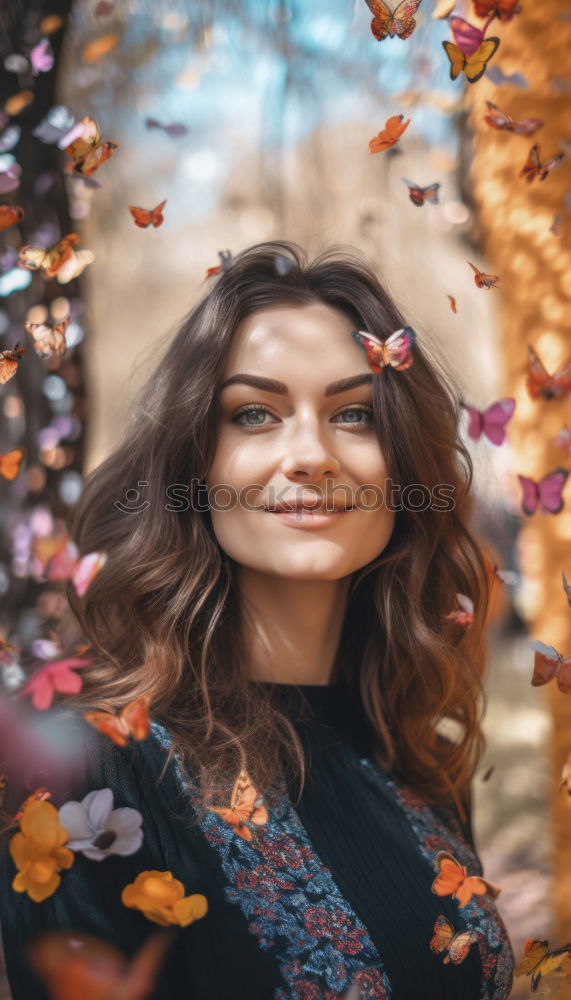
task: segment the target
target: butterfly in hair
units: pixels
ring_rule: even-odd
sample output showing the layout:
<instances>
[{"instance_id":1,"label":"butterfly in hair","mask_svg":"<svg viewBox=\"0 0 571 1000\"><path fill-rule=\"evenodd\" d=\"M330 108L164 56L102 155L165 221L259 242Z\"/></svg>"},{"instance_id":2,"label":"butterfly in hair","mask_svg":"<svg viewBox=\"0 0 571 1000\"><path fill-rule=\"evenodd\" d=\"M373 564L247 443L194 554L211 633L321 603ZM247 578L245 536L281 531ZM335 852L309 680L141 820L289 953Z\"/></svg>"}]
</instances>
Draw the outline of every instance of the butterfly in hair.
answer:
<instances>
[{"instance_id":1,"label":"butterfly in hair","mask_svg":"<svg viewBox=\"0 0 571 1000\"><path fill-rule=\"evenodd\" d=\"M262 797L258 793L251 781L246 771L242 769L239 774L232 789L229 806L208 806L209 809L218 815L226 822L231 825L234 831L238 836L247 841L252 841L256 827L263 826L268 822L269 816Z\"/></svg>"},{"instance_id":2,"label":"butterfly in hair","mask_svg":"<svg viewBox=\"0 0 571 1000\"><path fill-rule=\"evenodd\" d=\"M375 374L382 372L388 365L398 371L406 370L413 364L412 348L416 341L416 333L410 326L395 331L384 342L366 331L352 331L352 337L358 344L366 350L368 365Z\"/></svg>"},{"instance_id":3,"label":"butterfly in hair","mask_svg":"<svg viewBox=\"0 0 571 1000\"><path fill-rule=\"evenodd\" d=\"M458 902L460 907L464 907L471 899L474 894L481 895L487 894L496 899L501 891L500 887L495 886L480 876L468 875L466 867L460 864L452 855L445 851L439 851L434 863L438 874L431 886L431 891L440 897L452 895Z\"/></svg>"},{"instance_id":4,"label":"butterfly in hair","mask_svg":"<svg viewBox=\"0 0 571 1000\"><path fill-rule=\"evenodd\" d=\"M368 6L374 16L371 22L371 31L374 37L379 41L397 36L403 40L409 38L416 26L416 22L414 18L422 0L402 0L392 11L383 0L366 0Z\"/></svg>"}]
</instances>

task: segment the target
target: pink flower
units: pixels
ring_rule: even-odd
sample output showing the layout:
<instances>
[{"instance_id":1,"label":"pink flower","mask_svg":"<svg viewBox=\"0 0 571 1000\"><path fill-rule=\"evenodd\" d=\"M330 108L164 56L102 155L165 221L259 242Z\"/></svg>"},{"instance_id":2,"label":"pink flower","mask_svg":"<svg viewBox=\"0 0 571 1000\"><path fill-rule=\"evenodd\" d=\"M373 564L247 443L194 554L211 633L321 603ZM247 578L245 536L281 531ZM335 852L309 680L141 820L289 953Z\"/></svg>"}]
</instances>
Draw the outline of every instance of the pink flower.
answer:
<instances>
[{"instance_id":1,"label":"pink flower","mask_svg":"<svg viewBox=\"0 0 571 1000\"><path fill-rule=\"evenodd\" d=\"M75 694L80 692L82 687L82 679L74 671L86 666L92 661L79 658L73 657L47 663L34 672L20 693L20 696L30 695L33 706L38 710L45 710L51 707L55 693L68 694Z\"/></svg>"}]
</instances>

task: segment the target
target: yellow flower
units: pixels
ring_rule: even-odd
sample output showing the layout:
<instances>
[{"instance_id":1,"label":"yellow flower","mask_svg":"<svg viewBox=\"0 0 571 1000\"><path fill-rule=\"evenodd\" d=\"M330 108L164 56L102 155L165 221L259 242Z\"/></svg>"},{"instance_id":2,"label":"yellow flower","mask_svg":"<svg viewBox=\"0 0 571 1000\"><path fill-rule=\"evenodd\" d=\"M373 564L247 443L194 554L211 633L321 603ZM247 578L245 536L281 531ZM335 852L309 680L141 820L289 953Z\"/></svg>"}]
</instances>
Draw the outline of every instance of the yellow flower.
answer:
<instances>
[{"instance_id":1,"label":"yellow flower","mask_svg":"<svg viewBox=\"0 0 571 1000\"><path fill-rule=\"evenodd\" d=\"M183 884L174 878L170 871L163 872L154 870L141 872L136 878L135 882L128 885L122 890L121 899L124 905L130 908L139 909L149 919L161 925L177 924L181 926L186 926L205 915L208 909L206 897L200 894L195 894L185 897Z\"/></svg>"},{"instance_id":2,"label":"yellow flower","mask_svg":"<svg viewBox=\"0 0 571 1000\"><path fill-rule=\"evenodd\" d=\"M20 825L20 831L13 836L9 845L9 851L18 870L12 884L15 891L26 892L33 901L40 902L51 896L59 886L61 879L59 871L64 868L70 868L74 860L74 852L62 846L68 839L68 832L59 822L58 810L48 801L31 800L25 808Z\"/></svg>"}]
</instances>

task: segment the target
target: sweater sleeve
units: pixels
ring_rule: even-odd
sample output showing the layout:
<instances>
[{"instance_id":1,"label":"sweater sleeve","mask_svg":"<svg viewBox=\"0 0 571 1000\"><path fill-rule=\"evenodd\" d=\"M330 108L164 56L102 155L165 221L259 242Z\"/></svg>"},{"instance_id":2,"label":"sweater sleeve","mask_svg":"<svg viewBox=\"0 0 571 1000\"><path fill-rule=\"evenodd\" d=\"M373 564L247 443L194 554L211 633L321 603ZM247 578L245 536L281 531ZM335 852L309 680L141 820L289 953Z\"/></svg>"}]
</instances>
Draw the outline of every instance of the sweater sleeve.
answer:
<instances>
[{"instance_id":1,"label":"sweater sleeve","mask_svg":"<svg viewBox=\"0 0 571 1000\"><path fill-rule=\"evenodd\" d=\"M137 809L142 815L143 844L134 854L127 856L109 855L102 861L91 860L76 851L72 867L61 871L61 883L50 897L39 903L32 900L26 892L15 891L12 885L17 870L7 847L17 828L6 837L0 853L0 919L7 972L13 1000L48 1000L48 995L27 961L26 950L29 942L46 931L67 930L95 935L114 945L130 959L158 926L138 911L127 908L121 901L121 890L143 870L168 870L157 820L162 813L155 800L156 784L145 773L145 752L143 743L120 749L90 729L83 744L82 760L75 764L71 785L74 794L53 801L57 808L68 798L79 800L89 792L102 788L112 788L114 808L127 806ZM159 972L153 1000L173 1000L174 995ZM29 792L12 782L10 808L12 815Z\"/></svg>"}]
</instances>

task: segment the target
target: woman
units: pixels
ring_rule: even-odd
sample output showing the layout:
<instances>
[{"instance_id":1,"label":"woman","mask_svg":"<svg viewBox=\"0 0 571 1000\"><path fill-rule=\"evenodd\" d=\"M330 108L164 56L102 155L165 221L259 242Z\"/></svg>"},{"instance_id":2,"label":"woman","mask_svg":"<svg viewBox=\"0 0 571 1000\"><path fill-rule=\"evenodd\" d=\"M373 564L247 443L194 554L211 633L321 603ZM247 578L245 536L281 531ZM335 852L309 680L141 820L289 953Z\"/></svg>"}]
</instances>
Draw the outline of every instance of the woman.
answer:
<instances>
[{"instance_id":1,"label":"woman","mask_svg":"<svg viewBox=\"0 0 571 1000\"><path fill-rule=\"evenodd\" d=\"M458 436L459 402L444 373L437 369L369 267L354 252L327 251L310 264L296 245L278 242L256 245L237 256L181 327L141 394L122 444L88 477L70 528L81 553L106 552L107 559L82 599L68 586L68 599L94 654L67 724L82 732L83 766L58 800L60 832L56 890L37 903L26 858L32 823L4 859L1 916L13 1000L42 996L24 955L26 942L50 928L94 933L133 957L159 922L176 924L178 935L159 971L153 996L162 1000L364 998L504 1000L512 986L513 952L474 846L470 821L470 782L484 744L480 724L487 589L486 563L468 527L472 463ZM385 343L393 333L394 357L375 367L373 336ZM116 746L118 723L90 712L116 712L124 707L125 747ZM111 808L136 810L128 832L109 819ZM473 624L455 614L458 593L474 601ZM179 880L185 901L178 910L164 884ZM153 724L145 738L145 704L150 701ZM100 817L87 813L100 802Z\"/></svg>"}]
</instances>

